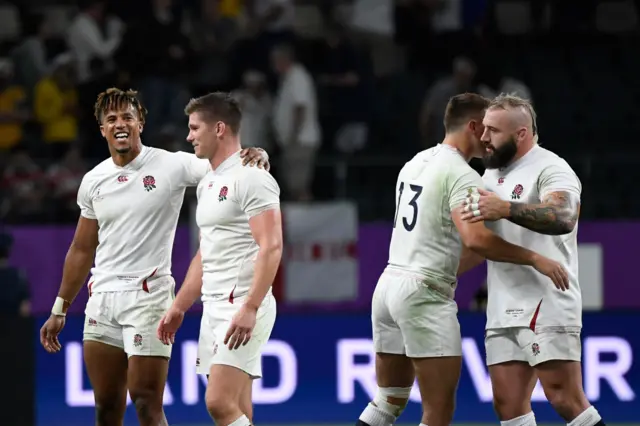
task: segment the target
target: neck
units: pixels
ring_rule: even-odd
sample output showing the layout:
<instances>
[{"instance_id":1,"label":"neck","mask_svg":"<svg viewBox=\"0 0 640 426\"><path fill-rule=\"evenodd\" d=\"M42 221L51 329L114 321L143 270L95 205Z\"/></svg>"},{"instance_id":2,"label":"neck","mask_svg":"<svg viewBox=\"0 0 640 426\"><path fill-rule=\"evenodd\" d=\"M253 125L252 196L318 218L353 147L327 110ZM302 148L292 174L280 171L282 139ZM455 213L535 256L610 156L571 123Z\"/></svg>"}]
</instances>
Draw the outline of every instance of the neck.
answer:
<instances>
[{"instance_id":1,"label":"neck","mask_svg":"<svg viewBox=\"0 0 640 426\"><path fill-rule=\"evenodd\" d=\"M472 157L473 150L469 143L466 140L463 135L457 134L447 134L442 144L456 148L468 163Z\"/></svg>"},{"instance_id":2,"label":"neck","mask_svg":"<svg viewBox=\"0 0 640 426\"><path fill-rule=\"evenodd\" d=\"M141 141L140 139L134 144L129 152L122 154L119 153L112 148L109 148L113 162L119 167L123 167L130 163L140 154L142 147Z\"/></svg>"},{"instance_id":3,"label":"neck","mask_svg":"<svg viewBox=\"0 0 640 426\"><path fill-rule=\"evenodd\" d=\"M510 165L514 163L524 156L534 148L537 144L537 142L536 144L532 138L531 140L523 141L519 147L519 148L516 154L509 164Z\"/></svg>"},{"instance_id":4,"label":"neck","mask_svg":"<svg viewBox=\"0 0 640 426\"><path fill-rule=\"evenodd\" d=\"M237 138L227 143L221 143L213 157L209 159L211 165L213 170L219 167L223 162L241 149L240 141Z\"/></svg>"}]
</instances>

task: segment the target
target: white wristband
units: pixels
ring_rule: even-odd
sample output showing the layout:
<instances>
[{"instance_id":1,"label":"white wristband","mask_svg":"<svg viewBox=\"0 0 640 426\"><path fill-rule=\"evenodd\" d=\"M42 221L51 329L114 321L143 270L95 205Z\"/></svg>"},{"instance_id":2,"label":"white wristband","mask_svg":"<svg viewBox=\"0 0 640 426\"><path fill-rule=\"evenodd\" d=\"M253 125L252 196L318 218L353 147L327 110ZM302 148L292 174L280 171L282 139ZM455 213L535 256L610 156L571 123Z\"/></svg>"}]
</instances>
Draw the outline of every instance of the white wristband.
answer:
<instances>
[{"instance_id":1,"label":"white wristband","mask_svg":"<svg viewBox=\"0 0 640 426\"><path fill-rule=\"evenodd\" d=\"M56 299L52 308L51 313L57 316L66 316L66 311L65 313L64 306L66 302L67 304L66 300L60 297L56 297Z\"/></svg>"}]
</instances>

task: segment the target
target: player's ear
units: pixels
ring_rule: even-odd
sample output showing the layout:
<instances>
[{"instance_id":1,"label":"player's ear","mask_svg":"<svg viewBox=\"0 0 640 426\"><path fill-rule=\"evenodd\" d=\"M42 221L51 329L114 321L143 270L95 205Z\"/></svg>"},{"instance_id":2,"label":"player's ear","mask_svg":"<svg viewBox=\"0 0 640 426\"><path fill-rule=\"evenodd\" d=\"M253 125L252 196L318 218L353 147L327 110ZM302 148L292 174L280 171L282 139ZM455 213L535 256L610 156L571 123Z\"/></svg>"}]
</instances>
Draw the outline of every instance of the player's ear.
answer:
<instances>
[{"instance_id":1,"label":"player's ear","mask_svg":"<svg viewBox=\"0 0 640 426\"><path fill-rule=\"evenodd\" d=\"M105 130L104 131L104 126L102 125L100 125L100 130L102 137L106 137Z\"/></svg>"},{"instance_id":2,"label":"player's ear","mask_svg":"<svg viewBox=\"0 0 640 426\"><path fill-rule=\"evenodd\" d=\"M476 120L470 120L467 125L468 129L469 130L473 133L475 134L477 130L478 126L478 124Z\"/></svg>"},{"instance_id":3,"label":"player's ear","mask_svg":"<svg viewBox=\"0 0 640 426\"><path fill-rule=\"evenodd\" d=\"M143 133L144 125L142 122L138 125L139 129L139 133Z\"/></svg>"}]
</instances>

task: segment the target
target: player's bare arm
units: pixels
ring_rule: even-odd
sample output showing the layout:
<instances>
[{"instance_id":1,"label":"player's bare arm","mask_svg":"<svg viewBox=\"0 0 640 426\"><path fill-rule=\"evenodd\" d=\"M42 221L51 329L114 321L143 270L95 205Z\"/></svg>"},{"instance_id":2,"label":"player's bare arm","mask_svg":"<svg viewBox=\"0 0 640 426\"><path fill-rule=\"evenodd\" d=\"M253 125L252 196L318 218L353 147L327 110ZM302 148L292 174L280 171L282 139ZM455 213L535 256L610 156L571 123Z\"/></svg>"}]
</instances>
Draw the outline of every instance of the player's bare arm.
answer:
<instances>
[{"instance_id":1,"label":"player's bare arm","mask_svg":"<svg viewBox=\"0 0 640 426\"><path fill-rule=\"evenodd\" d=\"M579 197L573 193L562 191L552 192L545 196L541 204L537 204L509 203L509 212L506 218L514 223L536 232L549 235L560 235L567 234L573 231L579 218L580 208L580 204Z\"/></svg>"},{"instance_id":2,"label":"player's bare arm","mask_svg":"<svg viewBox=\"0 0 640 426\"><path fill-rule=\"evenodd\" d=\"M507 242L486 228L485 223L467 221L463 220L463 209L457 209L452 212L452 217L461 237L463 244L471 250L488 260L532 266L541 273L549 277L558 289L564 290L568 288L569 281L567 273L561 264L525 248Z\"/></svg>"},{"instance_id":3,"label":"player's bare arm","mask_svg":"<svg viewBox=\"0 0 640 426\"><path fill-rule=\"evenodd\" d=\"M41 328L40 335L41 344L50 353L57 352L62 348L57 336L64 326L66 312L84 284L89 273L94 260L95 252L98 245L98 221L80 216L74 237L66 256L64 264L62 282L50 317Z\"/></svg>"},{"instance_id":4,"label":"player's bare arm","mask_svg":"<svg viewBox=\"0 0 640 426\"><path fill-rule=\"evenodd\" d=\"M157 334L158 338L166 345L175 343L175 336L179 327L181 326L185 313L195 302L201 296L203 271L201 252L199 249L191 262L182 285L172 305L160 321L158 325Z\"/></svg>"},{"instance_id":5,"label":"player's bare arm","mask_svg":"<svg viewBox=\"0 0 640 426\"><path fill-rule=\"evenodd\" d=\"M246 345L251 337L251 333L255 324L257 312L272 284L277 272L281 259L283 248L282 223L280 208L272 208L250 218L249 223L252 235L259 248L255 264L253 281L242 307L235 316L225 338L224 343L232 349L236 349L242 345Z\"/></svg>"},{"instance_id":6,"label":"player's bare arm","mask_svg":"<svg viewBox=\"0 0 640 426\"><path fill-rule=\"evenodd\" d=\"M550 235L562 235L572 232L579 218L580 206L579 197L571 192L561 191L552 192L546 195L539 204L529 204L505 201L499 198L496 194L483 190L479 190L479 196L469 197L464 202L465 213L462 219L474 222L485 220L493 220L506 219L516 224L538 233Z\"/></svg>"},{"instance_id":7,"label":"player's bare arm","mask_svg":"<svg viewBox=\"0 0 640 426\"><path fill-rule=\"evenodd\" d=\"M473 269L478 266L486 260L485 258L467 247L463 245L461 254L460 261L457 273L457 277Z\"/></svg>"}]
</instances>

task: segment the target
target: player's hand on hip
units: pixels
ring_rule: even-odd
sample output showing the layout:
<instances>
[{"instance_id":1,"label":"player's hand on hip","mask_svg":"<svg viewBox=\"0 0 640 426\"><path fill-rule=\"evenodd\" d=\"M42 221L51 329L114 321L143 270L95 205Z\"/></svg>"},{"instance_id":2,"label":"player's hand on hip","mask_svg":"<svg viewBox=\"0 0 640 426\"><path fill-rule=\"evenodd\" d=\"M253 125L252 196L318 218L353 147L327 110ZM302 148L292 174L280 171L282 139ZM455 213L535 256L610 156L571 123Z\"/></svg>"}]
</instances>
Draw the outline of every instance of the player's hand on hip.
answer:
<instances>
[{"instance_id":1,"label":"player's hand on hip","mask_svg":"<svg viewBox=\"0 0 640 426\"><path fill-rule=\"evenodd\" d=\"M559 263L543 256L537 256L533 265L536 270L550 278L558 289L564 291L569 288L569 279L568 274L562 265Z\"/></svg>"},{"instance_id":2,"label":"player's hand on hip","mask_svg":"<svg viewBox=\"0 0 640 426\"><path fill-rule=\"evenodd\" d=\"M157 329L157 337L166 345L175 343L175 337L178 329L181 325L184 319L184 312L172 306L161 319Z\"/></svg>"},{"instance_id":3,"label":"player's hand on hip","mask_svg":"<svg viewBox=\"0 0 640 426\"><path fill-rule=\"evenodd\" d=\"M243 304L243 307L234 315L224 340L224 344L228 346L232 350L237 349L242 345L246 345L251 338L253 329L254 329L256 322L257 310L256 310Z\"/></svg>"},{"instance_id":4,"label":"player's hand on hip","mask_svg":"<svg viewBox=\"0 0 640 426\"><path fill-rule=\"evenodd\" d=\"M259 168L263 168L268 171L270 170L270 166L268 154L264 150L260 148L251 147L249 148L245 148L241 151L240 155L243 160L243 165L249 165L252 167L257 165Z\"/></svg>"},{"instance_id":5,"label":"player's hand on hip","mask_svg":"<svg viewBox=\"0 0 640 426\"><path fill-rule=\"evenodd\" d=\"M61 345L58 339L58 336L65 324L65 317L51 314L40 330L40 341L45 350L50 353L58 353L61 349Z\"/></svg>"},{"instance_id":6,"label":"player's hand on hip","mask_svg":"<svg viewBox=\"0 0 640 426\"><path fill-rule=\"evenodd\" d=\"M487 221L493 221L501 219L509 215L509 202L500 199L498 195L489 191L482 189L477 189L477 191L469 194L463 203L463 212L462 219L470 222Z\"/></svg>"}]
</instances>

